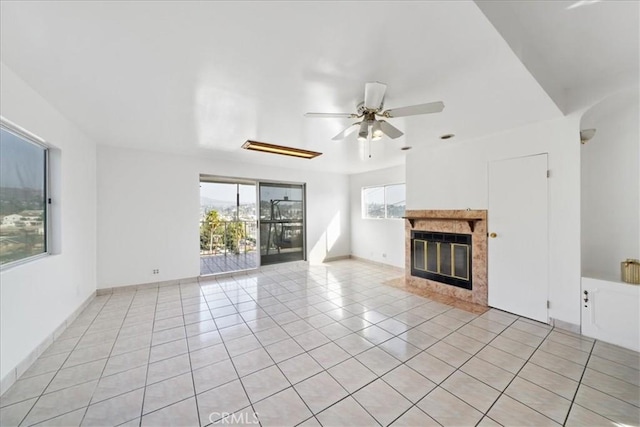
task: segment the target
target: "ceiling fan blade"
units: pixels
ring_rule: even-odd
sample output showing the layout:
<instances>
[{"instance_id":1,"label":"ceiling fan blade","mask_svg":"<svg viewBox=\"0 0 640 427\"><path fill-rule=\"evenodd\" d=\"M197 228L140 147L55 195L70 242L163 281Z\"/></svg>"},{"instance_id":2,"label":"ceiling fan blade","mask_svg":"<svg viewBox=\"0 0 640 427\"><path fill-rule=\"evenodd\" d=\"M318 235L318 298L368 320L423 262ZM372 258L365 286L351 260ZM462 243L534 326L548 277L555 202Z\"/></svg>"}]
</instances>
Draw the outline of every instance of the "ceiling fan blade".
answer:
<instances>
[{"instance_id":1,"label":"ceiling fan blade","mask_svg":"<svg viewBox=\"0 0 640 427\"><path fill-rule=\"evenodd\" d=\"M358 123L354 123L348 127L332 138L332 140L339 140L343 139L355 131L357 128L356 126L360 124L362 122L356 122Z\"/></svg>"},{"instance_id":2,"label":"ceiling fan blade","mask_svg":"<svg viewBox=\"0 0 640 427\"><path fill-rule=\"evenodd\" d=\"M310 118L354 118L359 117L355 114L351 113L305 113L304 116Z\"/></svg>"},{"instance_id":3,"label":"ceiling fan blade","mask_svg":"<svg viewBox=\"0 0 640 427\"><path fill-rule=\"evenodd\" d=\"M364 108L375 110L380 109L383 101L387 86L386 84L378 82L366 82L365 87Z\"/></svg>"},{"instance_id":4,"label":"ceiling fan blade","mask_svg":"<svg viewBox=\"0 0 640 427\"><path fill-rule=\"evenodd\" d=\"M409 116L414 115L436 113L441 112L444 108L444 103L440 101L435 102L411 106L403 107L387 110L383 114L384 116L389 118Z\"/></svg>"},{"instance_id":5,"label":"ceiling fan blade","mask_svg":"<svg viewBox=\"0 0 640 427\"><path fill-rule=\"evenodd\" d=\"M395 139L403 135L403 132L402 132L398 129L387 122L383 120L379 120L380 126L384 134L393 139Z\"/></svg>"}]
</instances>

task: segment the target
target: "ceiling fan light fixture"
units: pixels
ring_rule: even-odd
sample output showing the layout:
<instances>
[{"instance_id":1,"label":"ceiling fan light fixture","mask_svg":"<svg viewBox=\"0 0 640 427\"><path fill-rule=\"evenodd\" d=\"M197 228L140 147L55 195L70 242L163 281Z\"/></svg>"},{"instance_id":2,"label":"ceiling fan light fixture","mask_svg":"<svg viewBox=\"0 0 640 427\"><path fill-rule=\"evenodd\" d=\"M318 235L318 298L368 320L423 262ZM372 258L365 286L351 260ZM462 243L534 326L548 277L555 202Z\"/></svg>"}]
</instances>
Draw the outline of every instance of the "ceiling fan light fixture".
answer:
<instances>
[{"instance_id":1,"label":"ceiling fan light fixture","mask_svg":"<svg viewBox=\"0 0 640 427\"><path fill-rule=\"evenodd\" d=\"M362 142L367 141L368 137L368 125L367 121L363 120L360 125L360 127L358 135L358 140Z\"/></svg>"},{"instance_id":2,"label":"ceiling fan light fixture","mask_svg":"<svg viewBox=\"0 0 640 427\"><path fill-rule=\"evenodd\" d=\"M439 101L385 110L385 104L386 84L378 82L367 82L365 86L364 101L359 103L356 107L357 113L306 113L304 117L334 118L357 118L362 120L353 124L336 135L331 140L343 140L356 129L359 124L357 138L359 142L375 141L379 140L384 136L391 139L397 139L405 134L385 120L378 120L377 118L391 119L393 118L427 114L440 113L444 108L444 103Z\"/></svg>"},{"instance_id":3,"label":"ceiling fan light fixture","mask_svg":"<svg viewBox=\"0 0 640 427\"><path fill-rule=\"evenodd\" d=\"M381 125L379 121L375 120L373 123L372 128L372 140L376 141L381 139L384 134L381 128Z\"/></svg>"}]
</instances>

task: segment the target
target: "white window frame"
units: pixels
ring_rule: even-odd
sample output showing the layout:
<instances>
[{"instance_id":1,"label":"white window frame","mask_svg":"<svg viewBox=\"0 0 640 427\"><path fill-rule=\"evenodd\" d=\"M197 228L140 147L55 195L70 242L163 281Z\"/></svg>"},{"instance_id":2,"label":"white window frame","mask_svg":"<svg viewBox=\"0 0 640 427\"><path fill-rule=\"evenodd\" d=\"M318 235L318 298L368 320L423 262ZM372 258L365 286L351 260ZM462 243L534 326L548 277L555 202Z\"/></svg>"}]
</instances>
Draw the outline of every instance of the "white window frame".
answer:
<instances>
[{"instance_id":1,"label":"white window frame","mask_svg":"<svg viewBox=\"0 0 640 427\"><path fill-rule=\"evenodd\" d=\"M406 202L406 182L400 182L398 183L393 183L381 185L366 186L361 188L361 215L362 219L369 220L404 220L400 217L388 217L387 214L388 210L387 206L386 193L386 187L401 185L405 185L405 204ZM365 190L373 189L378 188L382 189L383 193L384 217L370 217L366 215ZM405 208L406 210L406 203Z\"/></svg>"},{"instance_id":2,"label":"white window frame","mask_svg":"<svg viewBox=\"0 0 640 427\"><path fill-rule=\"evenodd\" d=\"M45 183L44 187L45 193L44 197L45 201L44 218L44 229L45 247L43 252L38 254L23 258L0 265L0 271L4 271L14 267L28 263L41 258L48 257L51 253L51 238L52 234L51 229L51 190L50 192L51 184L50 151L51 147L43 139L6 119L0 115L0 127L9 132L43 149L45 156Z\"/></svg>"}]
</instances>

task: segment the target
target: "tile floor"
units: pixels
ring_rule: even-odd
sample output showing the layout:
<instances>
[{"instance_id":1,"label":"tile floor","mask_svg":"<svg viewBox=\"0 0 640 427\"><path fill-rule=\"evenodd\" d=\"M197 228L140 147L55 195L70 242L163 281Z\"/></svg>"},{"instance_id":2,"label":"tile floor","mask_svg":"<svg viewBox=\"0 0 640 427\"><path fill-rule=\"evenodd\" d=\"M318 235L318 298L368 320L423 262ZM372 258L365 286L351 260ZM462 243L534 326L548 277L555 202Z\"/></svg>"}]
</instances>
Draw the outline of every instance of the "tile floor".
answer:
<instances>
[{"instance_id":1,"label":"tile floor","mask_svg":"<svg viewBox=\"0 0 640 427\"><path fill-rule=\"evenodd\" d=\"M0 400L1 425L100 426L192 426L240 424L270 426L422 426L569 425L574 426L639 425L639 353L602 343L496 310L476 315L381 283L398 276L398 272L350 260L308 267L297 264L251 274L98 297Z\"/></svg>"}]
</instances>

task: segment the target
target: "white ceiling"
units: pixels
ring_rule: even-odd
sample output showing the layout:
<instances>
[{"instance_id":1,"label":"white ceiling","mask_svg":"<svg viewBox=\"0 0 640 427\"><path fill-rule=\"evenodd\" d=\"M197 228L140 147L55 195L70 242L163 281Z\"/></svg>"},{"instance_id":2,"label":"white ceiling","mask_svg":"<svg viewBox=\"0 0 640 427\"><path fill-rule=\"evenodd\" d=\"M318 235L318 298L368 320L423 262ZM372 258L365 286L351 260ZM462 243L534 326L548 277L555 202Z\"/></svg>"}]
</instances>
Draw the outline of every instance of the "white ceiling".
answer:
<instances>
[{"instance_id":1,"label":"white ceiling","mask_svg":"<svg viewBox=\"0 0 640 427\"><path fill-rule=\"evenodd\" d=\"M599 89L605 85L609 94L632 87L638 88L640 56L640 2L615 0L601 1L587 0L523 1L477 0L476 3L509 44L517 55L563 111L569 113L589 106L578 102L590 99L592 103L600 94Z\"/></svg>"},{"instance_id":2,"label":"white ceiling","mask_svg":"<svg viewBox=\"0 0 640 427\"><path fill-rule=\"evenodd\" d=\"M398 150L404 145L443 144L437 137L448 132L458 135L449 144L533 122L559 117L562 113L474 2L8 2L1 2L1 60L98 143L291 167L353 173L402 164L406 152ZM371 145L371 159L365 157L354 135L339 143L330 139L352 121L346 119L303 119L304 112L352 112L362 97L365 82L377 80L388 84L386 108L443 100L446 107L444 113L389 120L407 135L397 140L384 139ZM326 154L311 161L244 151L239 148L246 138L320 151Z\"/></svg>"}]
</instances>

